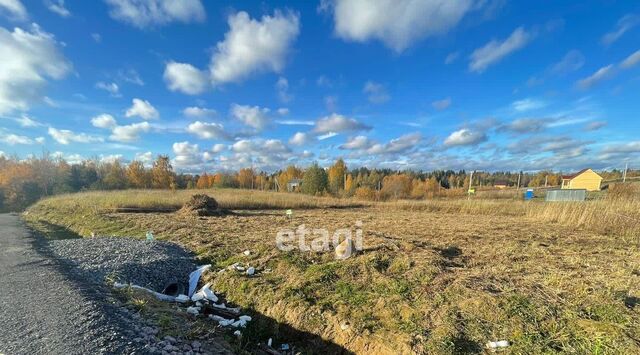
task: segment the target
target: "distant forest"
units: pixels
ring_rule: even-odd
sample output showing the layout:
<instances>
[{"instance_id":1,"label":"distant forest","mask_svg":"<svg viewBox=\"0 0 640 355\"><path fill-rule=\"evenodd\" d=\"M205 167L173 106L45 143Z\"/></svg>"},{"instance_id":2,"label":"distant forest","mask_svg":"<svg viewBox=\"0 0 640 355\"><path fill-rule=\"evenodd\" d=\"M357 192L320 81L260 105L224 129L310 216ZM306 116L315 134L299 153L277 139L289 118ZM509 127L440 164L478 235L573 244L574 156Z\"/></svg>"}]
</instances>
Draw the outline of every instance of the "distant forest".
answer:
<instances>
[{"instance_id":1,"label":"distant forest","mask_svg":"<svg viewBox=\"0 0 640 355\"><path fill-rule=\"evenodd\" d=\"M78 164L70 164L63 160L46 157L22 160L0 156L0 211L14 211L21 210L43 197L86 190L155 189L235 188L280 191L291 191L315 195L330 195L338 197L355 197L372 200L401 199L420 199L444 196L463 196L469 186L470 175L467 171L439 170L429 172L399 171L388 169L371 169L365 168L349 169L343 160L339 158L330 168L322 168L315 163L305 169L291 165L281 170L271 173L245 168L235 172L205 172L196 175L175 172L168 156L159 155L149 168L141 162L135 160L127 164L118 161L104 162L88 160ZM472 186L480 189L493 186L498 183L513 187L518 186L522 187L558 186L561 182L560 173L544 171L533 173L503 172L481 172L475 171ZM623 175L620 170L601 172L605 180L618 179ZM639 176L640 171L630 171L627 176ZM299 186L293 187L287 184L292 181L300 181Z\"/></svg>"}]
</instances>

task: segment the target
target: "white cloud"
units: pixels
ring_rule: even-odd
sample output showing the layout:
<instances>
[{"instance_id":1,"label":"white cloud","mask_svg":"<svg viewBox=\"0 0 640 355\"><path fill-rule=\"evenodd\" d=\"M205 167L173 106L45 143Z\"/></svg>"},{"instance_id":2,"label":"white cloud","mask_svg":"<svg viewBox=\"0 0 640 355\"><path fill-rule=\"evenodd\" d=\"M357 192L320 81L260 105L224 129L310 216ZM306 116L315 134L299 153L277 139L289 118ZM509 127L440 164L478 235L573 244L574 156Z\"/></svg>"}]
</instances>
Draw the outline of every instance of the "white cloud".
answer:
<instances>
[{"instance_id":1,"label":"white cloud","mask_svg":"<svg viewBox=\"0 0 640 355\"><path fill-rule=\"evenodd\" d=\"M605 45L609 45L613 43L619 39L623 35L628 31L640 24L640 16L633 14L628 14L619 19L613 31L607 33L602 37L601 42Z\"/></svg>"},{"instance_id":2,"label":"white cloud","mask_svg":"<svg viewBox=\"0 0 640 355\"><path fill-rule=\"evenodd\" d=\"M296 132L289 140L289 144L294 145L301 146L305 144L309 141L309 135L308 133L300 132Z\"/></svg>"},{"instance_id":3,"label":"white cloud","mask_svg":"<svg viewBox=\"0 0 640 355\"><path fill-rule=\"evenodd\" d=\"M451 98L447 97L447 98L440 100L439 100L432 102L432 106L437 110L441 110L440 111L447 109L451 104Z\"/></svg>"},{"instance_id":4,"label":"white cloud","mask_svg":"<svg viewBox=\"0 0 640 355\"><path fill-rule=\"evenodd\" d=\"M372 81L367 81L363 88L363 92L368 95L369 102L376 104L381 104L390 100L390 96L383 85Z\"/></svg>"},{"instance_id":5,"label":"white cloud","mask_svg":"<svg viewBox=\"0 0 640 355\"><path fill-rule=\"evenodd\" d=\"M289 109L287 108L278 108L277 111L278 114L282 116L288 115L289 113Z\"/></svg>"},{"instance_id":6,"label":"white cloud","mask_svg":"<svg viewBox=\"0 0 640 355\"><path fill-rule=\"evenodd\" d=\"M52 12L57 14L62 17L69 17L71 14L69 10L65 7L65 0L56 0L58 1L51 0L47 0L46 3L48 9Z\"/></svg>"},{"instance_id":7,"label":"white cloud","mask_svg":"<svg viewBox=\"0 0 640 355\"><path fill-rule=\"evenodd\" d=\"M67 145L73 142L78 143L89 143L102 142L104 138L89 135L85 133L75 133L70 130L59 130L49 126L48 133L54 140L63 145Z\"/></svg>"},{"instance_id":8,"label":"white cloud","mask_svg":"<svg viewBox=\"0 0 640 355\"><path fill-rule=\"evenodd\" d=\"M14 145L29 145L34 144L34 142L31 138L14 134L8 134L4 135L0 134L0 142L13 146Z\"/></svg>"},{"instance_id":9,"label":"white cloud","mask_svg":"<svg viewBox=\"0 0 640 355\"><path fill-rule=\"evenodd\" d=\"M140 86L144 86L145 84L136 70L132 69L129 69L125 70L119 70L118 73L118 78L123 81Z\"/></svg>"},{"instance_id":10,"label":"white cloud","mask_svg":"<svg viewBox=\"0 0 640 355\"><path fill-rule=\"evenodd\" d=\"M620 67L624 69L628 69L640 63L640 50L639 50L629 55L625 60L624 59L620 65Z\"/></svg>"},{"instance_id":11,"label":"white cloud","mask_svg":"<svg viewBox=\"0 0 640 355\"><path fill-rule=\"evenodd\" d=\"M205 122L197 121L190 124L187 128L187 132L193 134L202 139L228 139L229 137L225 131L223 125L218 123L211 123Z\"/></svg>"},{"instance_id":12,"label":"white cloud","mask_svg":"<svg viewBox=\"0 0 640 355\"><path fill-rule=\"evenodd\" d=\"M589 123L588 123L585 128L586 131L595 131L600 129L606 126L608 122L604 121L594 121Z\"/></svg>"},{"instance_id":13,"label":"white cloud","mask_svg":"<svg viewBox=\"0 0 640 355\"><path fill-rule=\"evenodd\" d=\"M96 116L91 119L91 122L94 127L109 129L111 129L117 126L117 123L115 119L112 115L106 114L101 114L97 116Z\"/></svg>"},{"instance_id":14,"label":"white cloud","mask_svg":"<svg viewBox=\"0 0 640 355\"><path fill-rule=\"evenodd\" d=\"M42 90L46 83L48 78L57 80L61 79L71 71L71 65L58 49L58 43L52 35L41 30L37 25L33 25L30 31L26 31L20 28L15 28L12 33L0 27L0 74L0 114L12 112L17 110L26 111L32 102L43 100Z\"/></svg>"},{"instance_id":15,"label":"white cloud","mask_svg":"<svg viewBox=\"0 0 640 355\"><path fill-rule=\"evenodd\" d=\"M401 52L420 39L444 34L456 26L467 12L473 9L473 0L452 1L448 0L417 1L411 0L380 0L375 2L364 0L337 0L324 3L324 8L333 10L336 35L346 40L364 42L374 39L380 40L388 47L397 52Z\"/></svg>"},{"instance_id":16,"label":"white cloud","mask_svg":"<svg viewBox=\"0 0 640 355\"><path fill-rule=\"evenodd\" d=\"M134 160L142 162L145 166L151 166L154 160L154 157L151 151L146 151L148 152L139 152L135 154L135 156Z\"/></svg>"},{"instance_id":17,"label":"white cloud","mask_svg":"<svg viewBox=\"0 0 640 355\"><path fill-rule=\"evenodd\" d=\"M487 69L491 65L495 64L501 60L506 56L517 50L522 48L533 38L532 34L523 29L523 27L519 27L506 39L502 41L496 39L492 40L482 47L477 49L471 54L469 66L470 71L480 73Z\"/></svg>"},{"instance_id":18,"label":"white cloud","mask_svg":"<svg viewBox=\"0 0 640 355\"><path fill-rule=\"evenodd\" d=\"M100 43L102 40L102 36L98 33L92 33L91 36L93 40L97 43Z\"/></svg>"},{"instance_id":19,"label":"white cloud","mask_svg":"<svg viewBox=\"0 0 640 355\"><path fill-rule=\"evenodd\" d=\"M205 9L200 0L183 0L179 1L171 0L105 0L110 6L110 16L115 19L132 25L141 29L165 25L174 22L190 23L193 22L203 22L206 17Z\"/></svg>"},{"instance_id":20,"label":"white cloud","mask_svg":"<svg viewBox=\"0 0 640 355\"><path fill-rule=\"evenodd\" d=\"M531 133L538 132L543 130L547 127L549 119L523 118L521 119L517 119L501 127L502 131L503 130L519 133Z\"/></svg>"},{"instance_id":21,"label":"white cloud","mask_svg":"<svg viewBox=\"0 0 640 355\"><path fill-rule=\"evenodd\" d=\"M114 141L121 142L132 142L136 141L140 139L140 134L143 133L149 132L152 126L147 122L139 122L141 123L130 124L132 125L117 126L113 128L112 133L109 138Z\"/></svg>"},{"instance_id":22,"label":"white cloud","mask_svg":"<svg viewBox=\"0 0 640 355\"><path fill-rule=\"evenodd\" d=\"M544 107L547 105L545 102L538 100L530 98L525 98L525 99L514 101L511 105L511 106L515 111L522 112L539 109Z\"/></svg>"},{"instance_id":23,"label":"white cloud","mask_svg":"<svg viewBox=\"0 0 640 355\"><path fill-rule=\"evenodd\" d=\"M32 119L28 116L24 114L19 118L15 120L21 125L19 126L27 128L43 126L43 124Z\"/></svg>"},{"instance_id":24,"label":"white cloud","mask_svg":"<svg viewBox=\"0 0 640 355\"><path fill-rule=\"evenodd\" d=\"M40 144L44 144L46 140L46 138L44 137L39 137L35 138L35 141Z\"/></svg>"},{"instance_id":25,"label":"white cloud","mask_svg":"<svg viewBox=\"0 0 640 355\"><path fill-rule=\"evenodd\" d=\"M558 63L554 64L550 71L553 75L554 74L560 75L575 71L581 68L585 64L585 59L581 52L576 50L570 50Z\"/></svg>"},{"instance_id":26,"label":"white cloud","mask_svg":"<svg viewBox=\"0 0 640 355\"><path fill-rule=\"evenodd\" d=\"M213 153L219 153L224 151L228 147L224 144L218 143L213 146L211 150L212 150Z\"/></svg>"},{"instance_id":27,"label":"white cloud","mask_svg":"<svg viewBox=\"0 0 640 355\"><path fill-rule=\"evenodd\" d=\"M289 92L289 84L287 79L283 77L279 77L279 78L275 85L278 95L279 100L284 103L288 103L289 102L293 99L293 94L292 96Z\"/></svg>"},{"instance_id":28,"label":"white cloud","mask_svg":"<svg viewBox=\"0 0 640 355\"><path fill-rule=\"evenodd\" d=\"M446 56L444 63L447 65L451 64L457 60L460 54L459 52L452 52Z\"/></svg>"},{"instance_id":29,"label":"white cloud","mask_svg":"<svg viewBox=\"0 0 640 355\"><path fill-rule=\"evenodd\" d=\"M583 89L587 89L604 80L610 78L613 74L615 69L614 65L610 64L597 70L597 71L590 76L579 80L577 84L579 88Z\"/></svg>"},{"instance_id":30,"label":"white cloud","mask_svg":"<svg viewBox=\"0 0 640 355\"><path fill-rule=\"evenodd\" d=\"M191 144L187 141L182 142L177 142L173 144L172 149L175 156L173 163L177 168L188 168L196 166L203 162L203 156L199 149L198 144Z\"/></svg>"},{"instance_id":31,"label":"white cloud","mask_svg":"<svg viewBox=\"0 0 640 355\"><path fill-rule=\"evenodd\" d=\"M267 108L261 108L258 106L253 106L253 107L244 105L232 104L231 109L231 113L233 117L245 124L258 130L262 130L269 122L268 114L270 110Z\"/></svg>"},{"instance_id":32,"label":"white cloud","mask_svg":"<svg viewBox=\"0 0 640 355\"><path fill-rule=\"evenodd\" d=\"M329 112L333 112L337 111L338 105L338 98L337 96L333 96L329 95L331 96L326 96L324 97L324 101L326 108Z\"/></svg>"},{"instance_id":33,"label":"white cloud","mask_svg":"<svg viewBox=\"0 0 640 355\"><path fill-rule=\"evenodd\" d=\"M277 120L276 123L283 125L297 125L310 126L314 126L315 124L315 122L314 121L306 120Z\"/></svg>"},{"instance_id":34,"label":"white cloud","mask_svg":"<svg viewBox=\"0 0 640 355\"><path fill-rule=\"evenodd\" d=\"M191 65L186 63L179 63L171 61L166 64L164 75L164 79L171 91L179 91L186 94L193 95L197 95L202 93L208 89L210 85L208 77L206 73Z\"/></svg>"},{"instance_id":35,"label":"white cloud","mask_svg":"<svg viewBox=\"0 0 640 355\"><path fill-rule=\"evenodd\" d=\"M146 120L159 118L159 112L151 105L149 101L143 100L136 98L132 99L132 106L126 111L125 116L128 117L133 117L137 116L141 118Z\"/></svg>"},{"instance_id":36,"label":"white cloud","mask_svg":"<svg viewBox=\"0 0 640 355\"><path fill-rule=\"evenodd\" d=\"M314 132L319 134L338 133L363 130L368 130L372 128L352 118L348 118L344 116L337 114L332 114L332 115L321 118L317 120L315 125Z\"/></svg>"},{"instance_id":37,"label":"white cloud","mask_svg":"<svg viewBox=\"0 0 640 355\"><path fill-rule=\"evenodd\" d=\"M3 14L12 20L19 21L27 20L28 16L26 9L20 0L0 0L0 14Z\"/></svg>"},{"instance_id":38,"label":"white cloud","mask_svg":"<svg viewBox=\"0 0 640 355\"><path fill-rule=\"evenodd\" d=\"M212 57L210 67L211 77L214 84L241 81L252 73L268 71L280 72L284 68L288 53L293 42L299 34L299 15L291 12L285 14L276 10L273 16L263 16L261 20L251 19L246 12L242 11L229 16L228 21L230 29L225 35L225 40L217 43L215 52Z\"/></svg>"},{"instance_id":39,"label":"white cloud","mask_svg":"<svg viewBox=\"0 0 640 355\"><path fill-rule=\"evenodd\" d=\"M487 137L485 133L481 131L473 131L467 128L463 128L452 133L445 139L444 144L450 147L455 146L459 146L476 145L483 142L487 140Z\"/></svg>"},{"instance_id":40,"label":"white cloud","mask_svg":"<svg viewBox=\"0 0 640 355\"><path fill-rule=\"evenodd\" d=\"M111 96L116 97L120 97L119 86L115 83L108 83L100 81L95 84L95 87L99 89L104 90L110 93Z\"/></svg>"},{"instance_id":41,"label":"white cloud","mask_svg":"<svg viewBox=\"0 0 640 355\"><path fill-rule=\"evenodd\" d=\"M183 110L183 115L188 117L195 118L211 118L216 116L217 114L216 110L202 107L192 106L194 107L188 107Z\"/></svg>"},{"instance_id":42,"label":"white cloud","mask_svg":"<svg viewBox=\"0 0 640 355\"><path fill-rule=\"evenodd\" d=\"M361 136L357 136L349 138L346 143L340 145L339 149L354 150L364 150L370 148L374 143L370 141L368 137L360 135Z\"/></svg>"}]
</instances>

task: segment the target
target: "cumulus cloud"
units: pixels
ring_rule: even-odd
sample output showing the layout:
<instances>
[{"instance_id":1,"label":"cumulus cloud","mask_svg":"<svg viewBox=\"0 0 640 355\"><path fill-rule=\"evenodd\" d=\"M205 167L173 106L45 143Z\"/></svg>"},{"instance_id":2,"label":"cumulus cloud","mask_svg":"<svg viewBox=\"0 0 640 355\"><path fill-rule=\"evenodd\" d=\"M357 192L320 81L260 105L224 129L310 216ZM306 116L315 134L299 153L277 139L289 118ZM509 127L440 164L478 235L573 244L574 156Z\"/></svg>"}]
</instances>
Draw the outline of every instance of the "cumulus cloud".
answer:
<instances>
[{"instance_id":1,"label":"cumulus cloud","mask_svg":"<svg viewBox=\"0 0 640 355\"><path fill-rule=\"evenodd\" d=\"M22 21L27 19L28 15L26 9L20 0L0 0L0 15L4 15L10 19L17 21Z\"/></svg>"},{"instance_id":2,"label":"cumulus cloud","mask_svg":"<svg viewBox=\"0 0 640 355\"><path fill-rule=\"evenodd\" d=\"M387 92L385 87L381 84L371 81L367 81L363 87L363 91L368 97L369 102L376 104L381 104L390 100L390 96Z\"/></svg>"},{"instance_id":3,"label":"cumulus cloud","mask_svg":"<svg viewBox=\"0 0 640 355\"><path fill-rule=\"evenodd\" d=\"M62 17L69 17L71 14L69 10L65 7L65 0L56 0L58 1L51 0L47 0L46 3L47 8L52 12Z\"/></svg>"},{"instance_id":4,"label":"cumulus cloud","mask_svg":"<svg viewBox=\"0 0 640 355\"><path fill-rule=\"evenodd\" d=\"M612 31L607 33L602 37L601 42L605 45L609 45L615 42L627 32L633 28L640 24L640 16L633 14L628 14L619 19L615 27Z\"/></svg>"},{"instance_id":5,"label":"cumulus cloud","mask_svg":"<svg viewBox=\"0 0 640 355\"><path fill-rule=\"evenodd\" d=\"M459 52L452 52L445 57L445 59L444 63L447 65L451 64L457 60L460 54Z\"/></svg>"},{"instance_id":6,"label":"cumulus cloud","mask_svg":"<svg viewBox=\"0 0 640 355\"><path fill-rule=\"evenodd\" d=\"M451 1L447 0L416 1L408 0L382 0L373 2L364 0L336 0L324 2L322 8L333 13L335 32L337 36L348 41L365 42L373 39L382 41L386 46L400 53L417 41L425 38L444 34L456 26L464 16L467 13L473 9L474 2L470 0Z\"/></svg>"},{"instance_id":7,"label":"cumulus cloud","mask_svg":"<svg viewBox=\"0 0 640 355\"><path fill-rule=\"evenodd\" d=\"M604 121L592 121L594 122L590 122L585 126L585 130L588 131L595 131L600 129L606 126L608 122Z\"/></svg>"},{"instance_id":8,"label":"cumulus cloud","mask_svg":"<svg viewBox=\"0 0 640 355\"><path fill-rule=\"evenodd\" d=\"M183 0L179 1L171 0L104 0L110 7L109 13L112 18L129 24L142 29L160 26L175 22L189 23L194 22L203 22L206 17L205 9L200 0Z\"/></svg>"},{"instance_id":9,"label":"cumulus cloud","mask_svg":"<svg viewBox=\"0 0 640 355\"><path fill-rule=\"evenodd\" d=\"M43 126L43 124L30 118L30 117L25 114L23 114L20 118L16 118L15 121L22 127L29 128Z\"/></svg>"},{"instance_id":10,"label":"cumulus cloud","mask_svg":"<svg viewBox=\"0 0 640 355\"><path fill-rule=\"evenodd\" d=\"M100 114L100 115L93 117L91 120L92 125L95 127L107 129L111 129L117 126L117 123L115 119L112 115L106 114Z\"/></svg>"},{"instance_id":11,"label":"cumulus cloud","mask_svg":"<svg viewBox=\"0 0 640 355\"><path fill-rule=\"evenodd\" d=\"M140 139L140 134L145 133L150 131L151 125L147 122L134 123L136 124L120 126L113 127L112 133L109 138L114 141L121 142L134 142Z\"/></svg>"},{"instance_id":12,"label":"cumulus cloud","mask_svg":"<svg viewBox=\"0 0 640 355\"><path fill-rule=\"evenodd\" d=\"M440 100L439 100L432 102L432 106L437 110L441 111L447 109L451 104L451 98L447 97L447 98Z\"/></svg>"},{"instance_id":13,"label":"cumulus cloud","mask_svg":"<svg viewBox=\"0 0 640 355\"><path fill-rule=\"evenodd\" d=\"M342 115L336 114L332 114L329 116L323 117L316 121L314 129L314 132L318 134L342 133L347 132L353 132L363 130L368 130L372 128L360 122L353 118L349 118Z\"/></svg>"},{"instance_id":14,"label":"cumulus cloud","mask_svg":"<svg viewBox=\"0 0 640 355\"><path fill-rule=\"evenodd\" d=\"M73 142L76 143L88 143L103 142L103 138L89 135L84 133L75 133L70 130L59 130L50 126L47 133L57 142L64 145L67 145Z\"/></svg>"},{"instance_id":15,"label":"cumulus cloud","mask_svg":"<svg viewBox=\"0 0 640 355\"><path fill-rule=\"evenodd\" d=\"M384 155L405 153L410 150L416 147L422 139L421 133L410 133L393 139L386 143L379 143L369 139L368 137L362 135L349 138L345 143L339 146L340 149L353 151L352 156L371 155Z\"/></svg>"},{"instance_id":16,"label":"cumulus cloud","mask_svg":"<svg viewBox=\"0 0 640 355\"><path fill-rule=\"evenodd\" d=\"M279 72L284 68L288 53L293 42L299 34L299 15L291 12L283 13L276 10L273 16L264 15L261 20L251 19L246 12L242 11L229 16L228 21L230 29L225 35L225 39L217 44L215 52L212 57L210 67L211 77L214 83L240 82L254 72L261 72L268 71Z\"/></svg>"},{"instance_id":17,"label":"cumulus cloud","mask_svg":"<svg viewBox=\"0 0 640 355\"><path fill-rule=\"evenodd\" d=\"M218 123L212 123L197 121L190 124L187 128L187 132L195 135L199 138L204 139L228 139L229 137L225 131L223 125Z\"/></svg>"},{"instance_id":18,"label":"cumulus cloud","mask_svg":"<svg viewBox=\"0 0 640 355\"><path fill-rule=\"evenodd\" d=\"M351 137L343 144L339 146L340 149L351 150L364 150L370 148L374 144L369 138L365 136L359 135L360 136Z\"/></svg>"},{"instance_id":19,"label":"cumulus cloud","mask_svg":"<svg viewBox=\"0 0 640 355\"><path fill-rule=\"evenodd\" d=\"M609 78L613 75L615 69L614 65L610 64L597 70L597 71L588 77L582 79L578 81L577 86L582 89L586 89L590 88L600 82Z\"/></svg>"},{"instance_id":20,"label":"cumulus cloud","mask_svg":"<svg viewBox=\"0 0 640 355\"><path fill-rule=\"evenodd\" d=\"M151 166L153 162L154 158L154 157L151 151L146 151L148 152L139 152L135 154L134 160L142 162L145 166Z\"/></svg>"},{"instance_id":21,"label":"cumulus cloud","mask_svg":"<svg viewBox=\"0 0 640 355\"><path fill-rule=\"evenodd\" d=\"M258 106L253 106L253 107L244 105L232 104L231 109L231 113L233 117L241 122L246 125L254 128L259 131L263 129L268 125L269 121L268 114L270 110L267 108L262 108Z\"/></svg>"},{"instance_id":22,"label":"cumulus cloud","mask_svg":"<svg viewBox=\"0 0 640 355\"><path fill-rule=\"evenodd\" d=\"M125 116L128 117L139 117L146 120L153 119L159 119L159 113L156 108L151 105L149 101L144 100L135 98L132 101L132 106L126 111Z\"/></svg>"},{"instance_id":23,"label":"cumulus cloud","mask_svg":"<svg viewBox=\"0 0 640 355\"><path fill-rule=\"evenodd\" d=\"M217 114L216 110L202 107L192 106L194 107L188 107L183 110L183 115L187 117L196 118L211 118L216 116Z\"/></svg>"},{"instance_id":24,"label":"cumulus cloud","mask_svg":"<svg viewBox=\"0 0 640 355\"><path fill-rule=\"evenodd\" d=\"M515 51L522 48L533 38L532 34L526 31L523 27L516 28L509 37L504 40L499 40L493 39L485 45L475 50L470 57L469 70L473 72L481 73L489 67Z\"/></svg>"},{"instance_id":25,"label":"cumulus cloud","mask_svg":"<svg viewBox=\"0 0 640 355\"><path fill-rule=\"evenodd\" d=\"M224 144L218 143L213 146L211 150L214 153L220 153L227 149L227 146Z\"/></svg>"},{"instance_id":26,"label":"cumulus cloud","mask_svg":"<svg viewBox=\"0 0 640 355\"><path fill-rule=\"evenodd\" d=\"M202 93L210 87L209 79L206 73L191 65L186 63L179 63L171 61L166 64L163 77L170 91L177 91L191 95L197 95Z\"/></svg>"},{"instance_id":27,"label":"cumulus cloud","mask_svg":"<svg viewBox=\"0 0 640 355\"><path fill-rule=\"evenodd\" d=\"M279 108L278 110L277 108L277 113L282 116L285 116L289 114L289 109L287 108Z\"/></svg>"},{"instance_id":28,"label":"cumulus cloud","mask_svg":"<svg viewBox=\"0 0 640 355\"><path fill-rule=\"evenodd\" d=\"M172 145L172 149L175 156L172 163L177 168L187 168L197 166L203 162L203 156L199 149L198 144L191 144L187 141L182 142L177 142Z\"/></svg>"},{"instance_id":29,"label":"cumulus cloud","mask_svg":"<svg viewBox=\"0 0 640 355\"><path fill-rule=\"evenodd\" d=\"M472 130L468 128L463 128L453 132L446 138L444 142L445 146L451 147L458 146L465 146L476 145L486 141L487 137L485 132L478 130Z\"/></svg>"},{"instance_id":30,"label":"cumulus cloud","mask_svg":"<svg viewBox=\"0 0 640 355\"><path fill-rule=\"evenodd\" d=\"M301 146L306 144L309 140L309 135L308 133L300 132L296 132L289 140L289 144L294 145Z\"/></svg>"},{"instance_id":31,"label":"cumulus cloud","mask_svg":"<svg viewBox=\"0 0 640 355\"><path fill-rule=\"evenodd\" d=\"M624 59L620 65L620 67L624 69L628 69L640 63L640 50L638 50L630 55L625 59Z\"/></svg>"},{"instance_id":32,"label":"cumulus cloud","mask_svg":"<svg viewBox=\"0 0 640 355\"><path fill-rule=\"evenodd\" d=\"M104 90L108 92L111 96L116 97L120 97L119 87L116 83L110 82L112 83L108 83L100 81L95 84L95 87L98 89Z\"/></svg>"},{"instance_id":33,"label":"cumulus cloud","mask_svg":"<svg viewBox=\"0 0 640 355\"><path fill-rule=\"evenodd\" d=\"M48 79L58 80L64 78L71 70L72 66L58 49L59 44L52 35L41 30L37 25L33 25L30 30L24 30L20 28L15 28L12 33L0 26L0 79L0 114L6 114L17 110L26 111L33 102L43 100L44 98L42 91Z\"/></svg>"}]
</instances>

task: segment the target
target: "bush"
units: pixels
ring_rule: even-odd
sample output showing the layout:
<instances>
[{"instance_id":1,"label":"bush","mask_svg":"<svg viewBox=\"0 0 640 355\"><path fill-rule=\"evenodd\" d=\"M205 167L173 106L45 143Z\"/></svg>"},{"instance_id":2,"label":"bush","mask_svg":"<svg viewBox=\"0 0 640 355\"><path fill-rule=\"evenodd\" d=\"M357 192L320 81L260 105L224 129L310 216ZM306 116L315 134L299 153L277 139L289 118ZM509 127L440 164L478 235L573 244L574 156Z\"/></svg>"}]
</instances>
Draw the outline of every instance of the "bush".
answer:
<instances>
[{"instance_id":1,"label":"bush","mask_svg":"<svg viewBox=\"0 0 640 355\"><path fill-rule=\"evenodd\" d=\"M609 199L617 200L624 199L633 199L640 198L640 189L637 184L625 183L616 183L618 184L613 184L609 187L607 197Z\"/></svg>"},{"instance_id":2,"label":"bush","mask_svg":"<svg viewBox=\"0 0 640 355\"><path fill-rule=\"evenodd\" d=\"M368 187L361 187L356 189L355 193L355 197L362 200L374 201L378 199L377 192L374 190Z\"/></svg>"}]
</instances>

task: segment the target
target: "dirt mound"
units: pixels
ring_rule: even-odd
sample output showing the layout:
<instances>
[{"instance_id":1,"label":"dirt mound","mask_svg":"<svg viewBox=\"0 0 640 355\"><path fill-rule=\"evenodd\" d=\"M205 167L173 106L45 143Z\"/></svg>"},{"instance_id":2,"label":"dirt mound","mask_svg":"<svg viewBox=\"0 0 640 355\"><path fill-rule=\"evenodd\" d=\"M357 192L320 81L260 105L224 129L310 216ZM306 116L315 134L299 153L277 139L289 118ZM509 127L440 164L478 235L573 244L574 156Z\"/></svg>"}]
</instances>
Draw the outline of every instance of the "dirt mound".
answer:
<instances>
[{"instance_id":1,"label":"dirt mound","mask_svg":"<svg viewBox=\"0 0 640 355\"><path fill-rule=\"evenodd\" d=\"M182 214L198 216L220 216L224 214L224 212L219 206L217 202L214 198L209 196L205 194L196 194L191 197L183 206L178 212Z\"/></svg>"}]
</instances>

